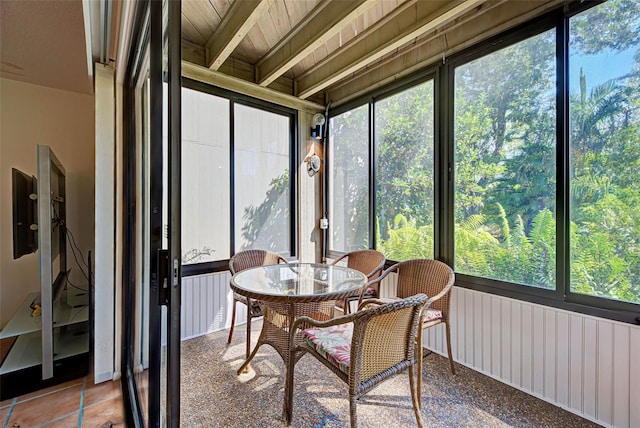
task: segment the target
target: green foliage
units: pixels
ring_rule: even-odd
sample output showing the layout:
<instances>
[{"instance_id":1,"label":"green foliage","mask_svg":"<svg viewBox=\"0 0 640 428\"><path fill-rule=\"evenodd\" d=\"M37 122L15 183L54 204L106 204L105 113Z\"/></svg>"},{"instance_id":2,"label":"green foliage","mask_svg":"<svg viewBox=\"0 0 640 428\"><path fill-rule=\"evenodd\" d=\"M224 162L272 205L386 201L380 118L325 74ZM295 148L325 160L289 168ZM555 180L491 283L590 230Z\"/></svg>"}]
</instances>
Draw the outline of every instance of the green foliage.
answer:
<instances>
[{"instance_id":1,"label":"green foliage","mask_svg":"<svg viewBox=\"0 0 640 428\"><path fill-rule=\"evenodd\" d=\"M556 141L561 132L556 129L556 35L552 29L461 66L455 69L454 134L454 194L455 268L457 272L553 290L556 286L556 243L557 154L568 150L569 215L570 288L574 292L640 303L640 82L640 50L635 56L636 63L630 72L588 89L589 74L580 69L577 93L570 94L570 119L569 142ZM432 256L434 243L433 168L433 86L425 84L376 103L375 144L376 174L376 245L390 260ZM587 55L616 52L640 47L640 0L610 0L571 18L571 55ZM337 154L353 180L347 180L342 192L348 211L348 226L361 240L353 238L353 245L367 245L368 194L365 180L358 173L367 170L367 108L360 108L342 122L343 134L351 139Z\"/></svg>"},{"instance_id":2,"label":"green foliage","mask_svg":"<svg viewBox=\"0 0 640 428\"><path fill-rule=\"evenodd\" d=\"M416 226L416 219L408 219L401 214L397 214L392 225L387 225L389 237L385 241L378 240L377 248L390 260L402 261L417 258L433 258L434 239L432 226Z\"/></svg>"},{"instance_id":3,"label":"green foliage","mask_svg":"<svg viewBox=\"0 0 640 428\"><path fill-rule=\"evenodd\" d=\"M606 7L595 7L572 19L572 31L574 35L571 41L573 47L577 49L581 54L596 54L606 50L620 51L639 44L640 40L640 2L636 0L609 0Z\"/></svg>"},{"instance_id":4,"label":"green foliage","mask_svg":"<svg viewBox=\"0 0 640 428\"><path fill-rule=\"evenodd\" d=\"M376 124L375 149L376 165L385 166L376 170L376 200L377 210L376 215L380 220L380 234L384 239L389 238L388 224L395 221L398 214L411 219L419 225L433 224L433 208L434 164L433 160L434 134L433 82L429 81L401 93L380 101L376 105Z\"/></svg>"}]
</instances>

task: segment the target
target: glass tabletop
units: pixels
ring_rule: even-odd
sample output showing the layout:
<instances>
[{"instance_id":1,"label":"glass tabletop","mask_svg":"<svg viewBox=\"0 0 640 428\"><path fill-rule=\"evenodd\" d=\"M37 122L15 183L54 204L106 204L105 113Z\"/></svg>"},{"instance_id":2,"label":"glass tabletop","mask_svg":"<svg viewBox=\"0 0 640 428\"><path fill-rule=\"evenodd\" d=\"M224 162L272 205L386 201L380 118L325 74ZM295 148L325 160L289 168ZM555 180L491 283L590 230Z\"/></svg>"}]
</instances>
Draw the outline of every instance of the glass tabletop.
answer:
<instances>
[{"instance_id":1,"label":"glass tabletop","mask_svg":"<svg viewBox=\"0 0 640 428\"><path fill-rule=\"evenodd\" d=\"M261 266L243 270L232 277L231 284L236 292L253 298L264 299L270 296L274 298L293 298L333 297L349 295L367 283L365 275L356 270L341 266L307 263L289 263L275 265Z\"/></svg>"}]
</instances>

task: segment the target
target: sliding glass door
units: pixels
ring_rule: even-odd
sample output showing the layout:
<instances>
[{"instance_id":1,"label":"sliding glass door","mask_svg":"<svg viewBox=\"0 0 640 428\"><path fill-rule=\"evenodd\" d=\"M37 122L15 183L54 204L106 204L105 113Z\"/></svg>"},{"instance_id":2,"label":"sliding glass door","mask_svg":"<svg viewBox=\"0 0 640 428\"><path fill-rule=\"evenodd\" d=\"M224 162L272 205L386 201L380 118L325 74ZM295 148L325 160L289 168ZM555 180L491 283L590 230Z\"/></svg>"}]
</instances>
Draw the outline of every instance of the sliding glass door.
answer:
<instances>
[{"instance_id":1,"label":"sliding glass door","mask_svg":"<svg viewBox=\"0 0 640 428\"><path fill-rule=\"evenodd\" d=\"M125 203L124 260L125 313L123 343L123 387L125 399L130 411L128 417L129 425L154 427L179 426L180 310L180 84L180 2L151 1L140 6L137 12L135 46L129 62L128 79L124 94L125 125L124 184Z\"/></svg>"}]
</instances>

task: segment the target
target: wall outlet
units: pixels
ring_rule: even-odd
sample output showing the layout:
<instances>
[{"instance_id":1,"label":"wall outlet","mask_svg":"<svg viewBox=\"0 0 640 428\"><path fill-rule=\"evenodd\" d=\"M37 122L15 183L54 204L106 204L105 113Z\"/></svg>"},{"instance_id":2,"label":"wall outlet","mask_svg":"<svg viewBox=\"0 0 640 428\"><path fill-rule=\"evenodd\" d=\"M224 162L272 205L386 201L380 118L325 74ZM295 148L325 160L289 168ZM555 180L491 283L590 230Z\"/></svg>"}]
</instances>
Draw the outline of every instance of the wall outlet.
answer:
<instances>
[{"instance_id":1,"label":"wall outlet","mask_svg":"<svg viewBox=\"0 0 640 428\"><path fill-rule=\"evenodd\" d=\"M320 219L320 228L323 229L327 229L328 227L328 220L327 218L324 218Z\"/></svg>"}]
</instances>

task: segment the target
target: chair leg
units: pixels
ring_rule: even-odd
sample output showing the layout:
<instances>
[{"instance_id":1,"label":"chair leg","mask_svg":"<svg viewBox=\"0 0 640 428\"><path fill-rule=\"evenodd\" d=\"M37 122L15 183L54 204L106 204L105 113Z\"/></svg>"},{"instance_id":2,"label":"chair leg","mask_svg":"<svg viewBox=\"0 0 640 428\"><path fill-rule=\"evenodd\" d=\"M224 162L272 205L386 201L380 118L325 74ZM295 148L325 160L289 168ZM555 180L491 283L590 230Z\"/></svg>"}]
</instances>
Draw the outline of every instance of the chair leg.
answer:
<instances>
[{"instance_id":1,"label":"chair leg","mask_svg":"<svg viewBox=\"0 0 640 428\"><path fill-rule=\"evenodd\" d=\"M417 384L416 386L418 394L418 404L420 410L422 401L421 399L422 389L422 379L423 355L422 339L423 331L421 327L419 328L416 340L416 348Z\"/></svg>"},{"instance_id":2,"label":"chair leg","mask_svg":"<svg viewBox=\"0 0 640 428\"><path fill-rule=\"evenodd\" d=\"M227 343L228 344L231 342L233 334L235 324L236 310L237 302L234 298L232 305L232 316L230 330Z\"/></svg>"},{"instance_id":3,"label":"chair leg","mask_svg":"<svg viewBox=\"0 0 640 428\"><path fill-rule=\"evenodd\" d=\"M251 322L252 318L251 313L251 303L250 299L247 299L247 318L246 325L247 323L246 330L246 358L248 359L250 354L251 340Z\"/></svg>"},{"instance_id":4,"label":"chair leg","mask_svg":"<svg viewBox=\"0 0 640 428\"><path fill-rule=\"evenodd\" d=\"M409 366L409 376L411 395L412 399L412 403L418 426L421 428L424 426L422 417L421 412L421 390L418 390L416 384L417 382L415 378L417 369L418 362L415 366L413 365ZM419 371L417 374L419 380L421 377Z\"/></svg>"},{"instance_id":5,"label":"chair leg","mask_svg":"<svg viewBox=\"0 0 640 428\"><path fill-rule=\"evenodd\" d=\"M351 428L357 428L357 417L356 406L357 400L355 396L350 394L349 400L350 416L350 424Z\"/></svg>"},{"instance_id":6,"label":"chair leg","mask_svg":"<svg viewBox=\"0 0 640 428\"><path fill-rule=\"evenodd\" d=\"M450 328L448 321L445 325L447 348L450 365L450 367L451 373L455 375L455 371L454 362L452 355L451 339Z\"/></svg>"}]
</instances>

